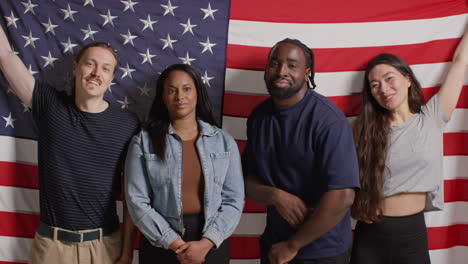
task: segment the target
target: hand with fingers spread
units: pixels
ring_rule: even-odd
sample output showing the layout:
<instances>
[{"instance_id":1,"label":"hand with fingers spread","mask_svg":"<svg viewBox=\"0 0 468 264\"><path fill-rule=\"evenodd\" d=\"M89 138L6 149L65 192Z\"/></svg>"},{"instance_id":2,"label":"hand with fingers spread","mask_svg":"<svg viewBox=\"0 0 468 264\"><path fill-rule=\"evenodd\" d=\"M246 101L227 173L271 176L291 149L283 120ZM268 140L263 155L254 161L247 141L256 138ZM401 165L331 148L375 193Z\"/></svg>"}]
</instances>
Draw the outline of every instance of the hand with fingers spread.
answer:
<instances>
[{"instance_id":1,"label":"hand with fingers spread","mask_svg":"<svg viewBox=\"0 0 468 264\"><path fill-rule=\"evenodd\" d=\"M310 210L304 201L298 197L292 194L279 189L276 190L275 196L273 200L273 204L283 218L291 225L296 227L303 223L304 219L308 214Z\"/></svg>"}]
</instances>

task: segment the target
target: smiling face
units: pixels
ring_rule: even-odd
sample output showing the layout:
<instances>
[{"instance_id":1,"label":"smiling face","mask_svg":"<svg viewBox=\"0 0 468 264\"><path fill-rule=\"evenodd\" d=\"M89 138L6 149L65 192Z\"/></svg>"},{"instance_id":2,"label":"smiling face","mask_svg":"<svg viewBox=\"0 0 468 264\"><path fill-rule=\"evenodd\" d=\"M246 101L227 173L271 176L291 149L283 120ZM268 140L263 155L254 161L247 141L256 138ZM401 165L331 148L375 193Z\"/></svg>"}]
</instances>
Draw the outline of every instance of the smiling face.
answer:
<instances>
[{"instance_id":1,"label":"smiling face","mask_svg":"<svg viewBox=\"0 0 468 264\"><path fill-rule=\"evenodd\" d=\"M114 70L117 65L117 61L113 54L107 49L100 47L89 47L83 54L77 63L75 63L73 72L75 79L75 93L78 98L103 98L104 94L110 85L114 75Z\"/></svg>"},{"instance_id":2,"label":"smiling face","mask_svg":"<svg viewBox=\"0 0 468 264\"><path fill-rule=\"evenodd\" d=\"M163 94L163 101L168 111L171 120L183 119L190 118L196 119L197 92L195 83L190 75L186 72L177 70L170 73L164 83Z\"/></svg>"},{"instance_id":3,"label":"smiling face","mask_svg":"<svg viewBox=\"0 0 468 264\"><path fill-rule=\"evenodd\" d=\"M264 78L268 91L273 98L281 100L290 98L298 93L302 89L306 89L307 87L306 81L310 72L310 68L307 62L304 52L296 45L289 43L280 43L275 47L270 56L265 72Z\"/></svg>"},{"instance_id":4,"label":"smiling face","mask_svg":"<svg viewBox=\"0 0 468 264\"><path fill-rule=\"evenodd\" d=\"M408 92L411 85L410 77L404 75L395 68L387 64L378 64L369 72L368 79L372 95L379 105L391 112L400 111L409 111L408 98Z\"/></svg>"}]
</instances>

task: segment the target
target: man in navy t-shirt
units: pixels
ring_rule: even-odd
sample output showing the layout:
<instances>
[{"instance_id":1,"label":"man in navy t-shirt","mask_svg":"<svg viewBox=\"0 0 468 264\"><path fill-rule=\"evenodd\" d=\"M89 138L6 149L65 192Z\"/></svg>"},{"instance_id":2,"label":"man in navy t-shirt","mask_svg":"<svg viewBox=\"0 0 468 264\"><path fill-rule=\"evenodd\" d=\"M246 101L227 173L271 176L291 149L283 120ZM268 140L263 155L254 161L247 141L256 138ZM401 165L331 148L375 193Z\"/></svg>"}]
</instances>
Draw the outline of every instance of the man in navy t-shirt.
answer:
<instances>
[{"instance_id":1,"label":"man in navy t-shirt","mask_svg":"<svg viewBox=\"0 0 468 264\"><path fill-rule=\"evenodd\" d=\"M249 118L247 128L248 141L243 157L243 165L246 178L246 193L251 199L268 207L266 228L260 240L262 263L348 263L349 257L348 253L352 238L349 208L353 203L355 192L359 187L359 175L356 154L351 130L346 118L340 110L326 98L309 88L315 87L313 75L314 57L312 51L298 40L285 39L277 43L270 51L264 77L267 88L271 97L256 107Z\"/></svg>"}]
</instances>

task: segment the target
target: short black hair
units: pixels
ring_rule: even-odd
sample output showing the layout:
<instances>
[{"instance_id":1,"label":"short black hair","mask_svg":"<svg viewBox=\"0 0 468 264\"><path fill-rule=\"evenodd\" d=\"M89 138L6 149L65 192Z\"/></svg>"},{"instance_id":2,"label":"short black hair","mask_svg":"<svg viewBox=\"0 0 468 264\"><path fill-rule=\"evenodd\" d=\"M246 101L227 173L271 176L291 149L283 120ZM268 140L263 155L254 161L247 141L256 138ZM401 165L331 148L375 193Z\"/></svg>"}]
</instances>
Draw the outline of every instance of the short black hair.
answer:
<instances>
[{"instance_id":1,"label":"short black hair","mask_svg":"<svg viewBox=\"0 0 468 264\"><path fill-rule=\"evenodd\" d=\"M268 58L270 58L271 54L275 48L279 45L284 43L291 44L295 45L302 49L306 58L306 61L311 71L310 75L308 78L309 82L307 82L308 87L312 89L314 89L316 86L314 79L315 74L314 69L314 54L312 50L303 43L300 41L296 39L294 39L286 38L276 43L270 50L269 55L268 53Z\"/></svg>"}]
</instances>

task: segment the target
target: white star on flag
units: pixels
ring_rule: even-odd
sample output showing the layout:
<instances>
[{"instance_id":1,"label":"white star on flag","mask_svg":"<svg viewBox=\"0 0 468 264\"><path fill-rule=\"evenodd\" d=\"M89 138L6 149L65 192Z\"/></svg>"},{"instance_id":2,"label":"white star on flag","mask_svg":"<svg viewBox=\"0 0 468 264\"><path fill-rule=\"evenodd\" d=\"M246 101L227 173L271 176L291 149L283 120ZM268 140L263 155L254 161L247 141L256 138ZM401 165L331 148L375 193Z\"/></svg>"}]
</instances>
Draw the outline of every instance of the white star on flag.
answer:
<instances>
[{"instance_id":1,"label":"white star on flag","mask_svg":"<svg viewBox=\"0 0 468 264\"><path fill-rule=\"evenodd\" d=\"M34 71L33 72L32 67L33 66L29 65L28 70L32 76L33 75L34 75L38 73L38 71Z\"/></svg>"},{"instance_id":2,"label":"white star on flag","mask_svg":"<svg viewBox=\"0 0 468 264\"><path fill-rule=\"evenodd\" d=\"M3 118L6 122L5 128L8 128L6 127L11 126L13 129L14 127L14 121L16 121L16 119L12 118L11 113L12 112L10 112L8 117L1 116L3 117Z\"/></svg>"},{"instance_id":3,"label":"white star on flag","mask_svg":"<svg viewBox=\"0 0 468 264\"><path fill-rule=\"evenodd\" d=\"M130 32L128 28L128 32L125 36L125 34L119 34L124 38L124 42L123 45L125 45L130 42L131 45L134 46L133 39L137 38L137 36L133 35L132 36Z\"/></svg>"},{"instance_id":4,"label":"white star on flag","mask_svg":"<svg viewBox=\"0 0 468 264\"><path fill-rule=\"evenodd\" d=\"M163 50L168 47L171 47L169 48L174 49L172 43L174 43L178 41L176 40L172 40L170 37L169 32L166 39L160 39L164 44L163 48L161 49Z\"/></svg>"},{"instance_id":5,"label":"white star on flag","mask_svg":"<svg viewBox=\"0 0 468 264\"><path fill-rule=\"evenodd\" d=\"M16 21L17 21L20 19L15 17L13 11L11 11L11 15L10 17L6 16L5 17L6 21L7 19L7 27L11 25L12 25L16 28L17 28Z\"/></svg>"},{"instance_id":6,"label":"white star on flag","mask_svg":"<svg viewBox=\"0 0 468 264\"><path fill-rule=\"evenodd\" d=\"M19 53L18 51L17 53L13 45L11 47L12 52L16 55L20 54Z\"/></svg>"},{"instance_id":7,"label":"white star on flag","mask_svg":"<svg viewBox=\"0 0 468 264\"><path fill-rule=\"evenodd\" d=\"M69 17L74 23L75 21L73 15L74 14L79 12L77 11L75 11L70 8L70 4L69 3L67 9L61 9L61 10L64 14L64 20L68 19Z\"/></svg>"},{"instance_id":8,"label":"white star on flag","mask_svg":"<svg viewBox=\"0 0 468 264\"><path fill-rule=\"evenodd\" d=\"M188 50L185 57L177 57L183 62L181 63L191 65L191 62L197 60L193 58L190 58L189 55Z\"/></svg>"},{"instance_id":9,"label":"white star on flag","mask_svg":"<svg viewBox=\"0 0 468 264\"><path fill-rule=\"evenodd\" d=\"M30 109L26 104L22 103L21 104L23 107L23 113L31 111L30 110Z\"/></svg>"},{"instance_id":10,"label":"white star on flag","mask_svg":"<svg viewBox=\"0 0 468 264\"><path fill-rule=\"evenodd\" d=\"M35 13L33 9L34 8L38 6L38 5L33 4L32 5L31 0L27 0L29 1L26 4L25 2L21 2L21 3L25 8L24 14L25 14L30 11L32 13L35 15Z\"/></svg>"},{"instance_id":11,"label":"white star on flag","mask_svg":"<svg viewBox=\"0 0 468 264\"><path fill-rule=\"evenodd\" d=\"M108 10L106 15L102 14L99 15L105 20L102 26L104 26L109 23L113 26L114 26L113 21L113 19L118 18L118 16L112 16L109 9Z\"/></svg>"},{"instance_id":12,"label":"white star on flag","mask_svg":"<svg viewBox=\"0 0 468 264\"><path fill-rule=\"evenodd\" d=\"M26 40L26 44L23 46L25 47L29 45L30 45L35 48L37 47L35 45L34 42L35 41L39 40L39 38L36 38L32 36L32 33L31 30L28 36L21 36Z\"/></svg>"},{"instance_id":13,"label":"white star on flag","mask_svg":"<svg viewBox=\"0 0 468 264\"><path fill-rule=\"evenodd\" d=\"M133 12L135 12L134 7L132 7L140 2L132 2L132 0L122 0L121 3L122 3L126 6L125 7L123 11L124 12L129 9Z\"/></svg>"},{"instance_id":14,"label":"white star on flag","mask_svg":"<svg viewBox=\"0 0 468 264\"><path fill-rule=\"evenodd\" d=\"M168 0L168 4L166 5L162 5L161 3L161 5L165 10L164 14L162 15L165 16L170 13L171 15L175 16L174 11L174 9L178 8L178 6L172 6L171 2L169 1L171 0Z\"/></svg>"},{"instance_id":15,"label":"white star on flag","mask_svg":"<svg viewBox=\"0 0 468 264\"><path fill-rule=\"evenodd\" d=\"M209 77L206 70L205 71L205 72L203 76L201 76L203 83L209 85L207 86L211 87L210 84L210 80L214 79L214 77Z\"/></svg>"},{"instance_id":16,"label":"white star on flag","mask_svg":"<svg viewBox=\"0 0 468 264\"><path fill-rule=\"evenodd\" d=\"M45 61L45 63L43 67L44 68L48 66L48 65L52 65L50 66L53 67L54 61L58 60L58 58L55 58L51 56L51 52L49 51L47 58L46 56L41 56Z\"/></svg>"},{"instance_id":17,"label":"white star on flag","mask_svg":"<svg viewBox=\"0 0 468 264\"><path fill-rule=\"evenodd\" d=\"M111 87L117 83L112 82L108 88L109 92L112 93L112 88Z\"/></svg>"},{"instance_id":18,"label":"white star on flag","mask_svg":"<svg viewBox=\"0 0 468 264\"><path fill-rule=\"evenodd\" d=\"M11 94L10 93L17 95L16 94L9 85L7 88L7 94Z\"/></svg>"},{"instance_id":19,"label":"white star on flag","mask_svg":"<svg viewBox=\"0 0 468 264\"><path fill-rule=\"evenodd\" d=\"M198 25L193 25L190 23L190 19L189 17L186 24L180 23L180 25L184 27L184 30L182 34L183 36L186 32L190 32L193 36L194 35L193 30L193 28L197 26Z\"/></svg>"},{"instance_id":20,"label":"white star on flag","mask_svg":"<svg viewBox=\"0 0 468 264\"><path fill-rule=\"evenodd\" d=\"M69 36L67 42L61 42L61 43L64 48L63 54L64 53L65 53L69 51L69 52L73 54L73 48L79 45L71 43L70 37Z\"/></svg>"},{"instance_id":21,"label":"white star on flag","mask_svg":"<svg viewBox=\"0 0 468 264\"><path fill-rule=\"evenodd\" d=\"M149 62L152 66L152 58L156 56L157 55L150 54L149 52L149 48L147 48L146 53L139 53L143 58L142 64L147 63L145 62Z\"/></svg>"},{"instance_id":22,"label":"white star on flag","mask_svg":"<svg viewBox=\"0 0 468 264\"><path fill-rule=\"evenodd\" d=\"M128 63L127 63L125 68L121 67L119 67L122 72L123 70L123 76L122 74L121 79L126 78L124 77L129 76L130 79L133 79L131 73L137 70L130 68Z\"/></svg>"},{"instance_id":23,"label":"white star on flag","mask_svg":"<svg viewBox=\"0 0 468 264\"><path fill-rule=\"evenodd\" d=\"M213 54L212 47L213 47L218 44L214 43L210 43L209 38L208 36L206 42L198 42L204 47L203 49L201 53L202 53L202 54L208 50L211 54Z\"/></svg>"},{"instance_id":24,"label":"white star on flag","mask_svg":"<svg viewBox=\"0 0 468 264\"><path fill-rule=\"evenodd\" d=\"M116 101L122 104L121 107L123 109L128 109L129 104L130 104L126 95L123 101L119 100Z\"/></svg>"},{"instance_id":25,"label":"white star on flag","mask_svg":"<svg viewBox=\"0 0 468 264\"><path fill-rule=\"evenodd\" d=\"M148 16L146 20L142 19L139 20L144 24L144 26L142 30L143 31L148 28L150 28L152 32L153 30L154 32L152 24L153 26L153 24L159 22L157 21L152 21L150 16L148 13Z\"/></svg>"},{"instance_id":26,"label":"white star on flag","mask_svg":"<svg viewBox=\"0 0 468 264\"><path fill-rule=\"evenodd\" d=\"M86 29L80 29L85 35L83 39L83 41L89 38L91 38L94 42L94 34L95 34L99 31L93 31L88 23L88 28Z\"/></svg>"},{"instance_id":27,"label":"white star on flag","mask_svg":"<svg viewBox=\"0 0 468 264\"><path fill-rule=\"evenodd\" d=\"M83 7L87 6L89 4L94 7L94 4L93 0L85 0L85 4L84 2Z\"/></svg>"},{"instance_id":28,"label":"white star on flag","mask_svg":"<svg viewBox=\"0 0 468 264\"><path fill-rule=\"evenodd\" d=\"M143 86L139 86L138 88L140 91L140 96L145 96L149 97L150 88L148 86L146 82L145 82Z\"/></svg>"},{"instance_id":29,"label":"white star on flag","mask_svg":"<svg viewBox=\"0 0 468 264\"><path fill-rule=\"evenodd\" d=\"M215 20L214 15L214 13L218 11L218 9L212 9L210 3L208 3L208 7L206 9L200 8L205 14L203 18L204 21L207 17L211 17L214 21Z\"/></svg>"},{"instance_id":30,"label":"white star on flag","mask_svg":"<svg viewBox=\"0 0 468 264\"><path fill-rule=\"evenodd\" d=\"M57 25L52 24L51 20L49 19L51 18L48 18L48 23L40 23L46 28L45 33L52 32L53 35L55 35L54 27L55 28L59 26Z\"/></svg>"}]
</instances>

